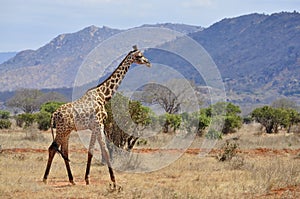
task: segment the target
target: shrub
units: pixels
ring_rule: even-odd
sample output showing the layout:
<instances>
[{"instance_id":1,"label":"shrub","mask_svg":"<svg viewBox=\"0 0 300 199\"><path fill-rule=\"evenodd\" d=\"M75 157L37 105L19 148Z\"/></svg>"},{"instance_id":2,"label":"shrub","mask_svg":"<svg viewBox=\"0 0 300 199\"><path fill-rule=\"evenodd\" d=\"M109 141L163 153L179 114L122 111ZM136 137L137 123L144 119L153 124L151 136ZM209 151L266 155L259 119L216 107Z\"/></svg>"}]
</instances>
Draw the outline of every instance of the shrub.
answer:
<instances>
[{"instance_id":1,"label":"shrub","mask_svg":"<svg viewBox=\"0 0 300 199\"><path fill-rule=\"evenodd\" d=\"M10 128L12 123L7 119L0 119L0 129L6 129Z\"/></svg>"},{"instance_id":2,"label":"shrub","mask_svg":"<svg viewBox=\"0 0 300 199\"><path fill-rule=\"evenodd\" d=\"M166 133L170 131L170 128L172 128L174 133L180 126L181 124L181 119L182 119L180 115L174 114L169 114L167 113L159 117L160 124L163 126L163 132Z\"/></svg>"},{"instance_id":3,"label":"shrub","mask_svg":"<svg viewBox=\"0 0 300 199\"><path fill-rule=\"evenodd\" d=\"M116 93L112 99L104 106L106 110L108 115L105 121L104 127L108 140L118 147L122 148L126 148L126 144L128 150L132 149L139 137L139 131L141 131L151 124L152 120L152 114L149 108L144 106L139 102L133 101L119 93Z\"/></svg>"},{"instance_id":4,"label":"shrub","mask_svg":"<svg viewBox=\"0 0 300 199\"><path fill-rule=\"evenodd\" d=\"M43 112L47 112L52 114L53 113L62 105L66 103L62 102L48 102L43 104L42 104L40 108L40 111Z\"/></svg>"},{"instance_id":5,"label":"shrub","mask_svg":"<svg viewBox=\"0 0 300 199\"><path fill-rule=\"evenodd\" d=\"M238 129L241 128L242 124L242 119L239 115L241 112L240 107L235 105L231 103L223 102L218 102L210 107L212 116L215 116L220 117L224 119L224 125L222 131L223 134L226 134L235 132L237 128Z\"/></svg>"},{"instance_id":6,"label":"shrub","mask_svg":"<svg viewBox=\"0 0 300 199\"><path fill-rule=\"evenodd\" d=\"M181 114L182 120L188 131L192 131L193 128L195 128L197 135L201 136L206 128L208 127L211 121L211 118L205 113L206 109L201 109L201 111L194 112L190 114L186 113Z\"/></svg>"},{"instance_id":7,"label":"shrub","mask_svg":"<svg viewBox=\"0 0 300 199\"><path fill-rule=\"evenodd\" d=\"M228 114L225 118L224 123L223 130L222 128L222 133L226 134L235 132L237 128L238 129L241 128L242 124L242 118L240 116L232 114L233 115Z\"/></svg>"},{"instance_id":8,"label":"shrub","mask_svg":"<svg viewBox=\"0 0 300 199\"><path fill-rule=\"evenodd\" d=\"M38 129L41 130L45 130L45 131L49 129L50 127L51 114L47 112L43 111L40 112L36 114L35 115L35 121L36 121L38 125Z\"/></svg>"},{"instance_id":9,"label":"shrub","mask_svg":"<svg viewBox=\"0 0 300 199\"><path fill-rule=\"evenodd\" d=\"M0 119L9 119L10 113L10 112L2 110L0 110Z\"/></svg>"},{"instance_id":10,"label":"shrub","mask_svg":"<svg viewBox=\"0 0 300 199\"><path fill-rule=\"evenodd\" d=\"M34 114L28 113L22 113L24 114L20 114L16 116L16 122L17 126L26 128L32 125L35 119Z\"/></svg>"},{"instance_id":11,"label":"shrub","mask_svg":"<svg viewBox=\"0 0 300 199\"><path fill-rule=\"evenodd\" d=\"M223 161L230 160L235 156L236 156L237 150L239 146L237 143L233 142L233 143L228 141L228 139L225 144L222 148L221 152L217 157L219 161Z\"/></svg>"}]
</instances>

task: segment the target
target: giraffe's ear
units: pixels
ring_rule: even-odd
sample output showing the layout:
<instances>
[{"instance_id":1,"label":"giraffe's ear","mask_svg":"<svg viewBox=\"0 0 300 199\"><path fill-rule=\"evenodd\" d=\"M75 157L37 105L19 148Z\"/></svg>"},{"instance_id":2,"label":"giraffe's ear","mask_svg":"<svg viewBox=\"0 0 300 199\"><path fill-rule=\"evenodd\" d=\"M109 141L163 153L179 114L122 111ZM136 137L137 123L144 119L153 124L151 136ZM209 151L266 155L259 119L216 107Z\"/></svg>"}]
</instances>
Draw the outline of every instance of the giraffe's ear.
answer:
<instances>
[{"instance_id":1,"label":"giraffe's ear","mask_svg":"<svg viewBox=\"0 0 300 199\"><path fill-rule=\"evenodd\" d=\"M133 48L134 50L138 50L137 45L134 45Z\"/></svg>"}]
</instances>

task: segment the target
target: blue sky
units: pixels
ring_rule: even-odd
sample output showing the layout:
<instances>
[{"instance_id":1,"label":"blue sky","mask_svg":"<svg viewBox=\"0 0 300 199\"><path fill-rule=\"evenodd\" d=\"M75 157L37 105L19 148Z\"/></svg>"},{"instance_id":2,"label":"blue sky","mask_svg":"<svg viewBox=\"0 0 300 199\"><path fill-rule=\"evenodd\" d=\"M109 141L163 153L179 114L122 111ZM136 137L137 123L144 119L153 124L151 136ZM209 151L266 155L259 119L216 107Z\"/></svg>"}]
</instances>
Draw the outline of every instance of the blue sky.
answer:
<instances>
[{"instance_id":1,"label":"blue sky","mask_svg":"<svg viewBox=\"0 0 300 199\"><path fill-rule=\"evenodd\" d=\"M288 11L300 11L300 0L150 0L50 0L1 0L0 5L0 52L17 51L28 49L36 49L44 45L58 35L64 33L70 33L78 31L90 25L95 25L100 27L105 26L115 28L124 29L139 26L143 24L152 24L169 22L176 23L182 23L207 27L224 18L228 18L253 13L261 13L270 14L275 12Z\"/></svg>"}]
</instances>

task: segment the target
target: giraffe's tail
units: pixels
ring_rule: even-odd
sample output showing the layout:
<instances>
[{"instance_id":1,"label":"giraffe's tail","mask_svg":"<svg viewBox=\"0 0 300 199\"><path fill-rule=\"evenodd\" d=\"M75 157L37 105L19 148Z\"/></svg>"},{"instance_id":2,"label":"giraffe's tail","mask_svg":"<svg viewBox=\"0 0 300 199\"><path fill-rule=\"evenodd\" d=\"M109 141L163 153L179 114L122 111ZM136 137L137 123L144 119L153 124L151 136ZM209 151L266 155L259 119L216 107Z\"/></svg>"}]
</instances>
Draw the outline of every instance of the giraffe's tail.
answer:
<instances>
[{"instance_id":1,"label":"giraffe's tail","mask_svg":"<svg viewBox=\"0 0 300 199\"><path fill-rule=\"evenodd\" d=\"M70 161L63 153L59 148L59 145L54 141L53 141L50 147L51 147L57 152L61 155L64 160L70 162Z\"/></svg>"},{"instance_id":2,"label":"giraffe's tail","mask_svg":"<svg viewBox=\"0 0 300 199\"><path fill-rule=\"evenodd\" d=\"M53 129L54 125L54 118L52 113L51 117L51 121L50 126L53 140L54 142L54 133Z\"/></svg>"}]
</instances>

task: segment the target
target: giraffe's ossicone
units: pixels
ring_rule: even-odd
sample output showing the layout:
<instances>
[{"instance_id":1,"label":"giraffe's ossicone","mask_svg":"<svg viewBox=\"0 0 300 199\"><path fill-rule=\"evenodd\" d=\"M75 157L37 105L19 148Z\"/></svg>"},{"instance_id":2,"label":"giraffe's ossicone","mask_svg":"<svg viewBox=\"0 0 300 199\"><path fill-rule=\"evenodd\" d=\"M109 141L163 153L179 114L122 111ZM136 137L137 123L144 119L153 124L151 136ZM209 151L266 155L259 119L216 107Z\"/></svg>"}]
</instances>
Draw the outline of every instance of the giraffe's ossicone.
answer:
<instances>
[{"instance_id":1,"label":"giraffe's ossicone","mask_svg":"<svg viewBox=\"0 0 300 199\"><path fill-rule=\"evenodd\" d=\"M68 157L68 144L70 133L73 131L83 130L88 129L92 131L88 152L88 157L85 176L86 184L89 184L89 175L91 162L96 141L97 140L101 149L102 155L105 159L109 170L111 180L115 189L116 183L113 171L111 166L109 154L106 146L104 128L104 121L107 116L107 113L104 106L111 98L120 84L132 63L140 64L144 64L150 68L150 63L147 58L144 57L143 53L134 46L132 51L130 51L113 73L103 82L95 87L88 90L80 99L63 105L52 114L51 121L51 131L54 139L48 150L49 152L49 156L43 180L46 183L53 159L56 152L59 152L63 157L66 167L70 183L75 184L73 178ZM54 124L56 128L56 134L54 138L53 128Z\"/></svg>"}]
</instances>

